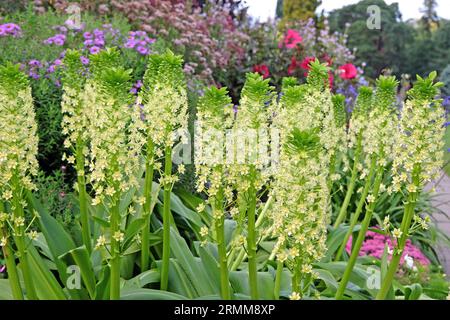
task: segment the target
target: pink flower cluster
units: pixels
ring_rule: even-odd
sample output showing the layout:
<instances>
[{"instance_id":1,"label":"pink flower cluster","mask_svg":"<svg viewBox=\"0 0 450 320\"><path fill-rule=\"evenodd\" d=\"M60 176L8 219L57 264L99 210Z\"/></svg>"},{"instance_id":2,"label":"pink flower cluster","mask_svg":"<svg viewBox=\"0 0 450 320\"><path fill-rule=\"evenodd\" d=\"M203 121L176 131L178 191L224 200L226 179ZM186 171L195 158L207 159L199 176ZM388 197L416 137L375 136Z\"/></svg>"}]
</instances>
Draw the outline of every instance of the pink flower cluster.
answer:
<instances>
[{"instance_id":1,"label":"pink flower cluster","mask_svg":"<svg viewBox=\"0 0 450 320\"><path fill-rule=\"evenodd\" d=\"M154 43L155 39L148 37L147 32L143 31L130 31L127 40L124 45L125 47L130 49L134 49L139 53L142 55L147 55L151 52L150 47L150 45Z\"/></svg>"},{"instance_id":2,"label":"pink flower cluster","mask_svg":"<svg viewBox=\"0 0 450 320\"><path fill-rule=\"evenodd\" d=\"M388 244L389 250L393 250L393 244L391 238L388 236L371 231L368 231L364 242L359 253L360 256L372 256L376 258L381 259L384 251L385 244ZM413 258L414 262L418 263L423 266L428 266L430 263L429 259L408 239L403 253L401 259L400 263L403 265L406 256ZM346 250L350 255L352 244L352 238L351 236L346 245Z\"/></svg>"},{"instance_id":3,"label":"pink flower cluster","mask_svg":"<svg viewBox=\"0 0 450 320\"><path fill-rule=\"evenodd\" d=\"M7 23L3 24L0 24L0 37L4 37L8 36L19 37L21 34L21 29L19 25L12 23Z\"/></svg>"}]
</instances>

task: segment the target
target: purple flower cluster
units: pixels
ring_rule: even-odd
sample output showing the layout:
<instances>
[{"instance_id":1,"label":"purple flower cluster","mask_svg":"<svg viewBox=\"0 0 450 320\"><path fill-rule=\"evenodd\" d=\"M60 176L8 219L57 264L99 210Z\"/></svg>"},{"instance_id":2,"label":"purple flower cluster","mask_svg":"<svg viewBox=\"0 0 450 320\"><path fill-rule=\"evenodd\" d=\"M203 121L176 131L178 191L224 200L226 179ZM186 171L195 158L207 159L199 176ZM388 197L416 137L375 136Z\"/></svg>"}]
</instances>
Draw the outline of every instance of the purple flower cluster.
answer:
<instances>
[{"instance_id":1,"label":"purple flower cluster","mask_svg":"<svg viewBox=\"0 0 450 320\"><path fill-rule=\"evenodd\" d=\"M64 45L66 40L66 35L63 33L59 33L61 34L58 34L45 40L44 41L45 44L54 44L58 46L62 46Z\"/></svg>"},{"instance_id":2,"label":"purple flower cluster","mask_svg":"<svg viewBox=\"0 0 450 320\"><path fill-rule=\"evenodd\" d=\"M148 37L147 33L144 31L130 31L129 34L128 38L124 45L124 47L131 49L135 49L136 51L142 55L147 55L151 52L150 49L150 45L154 43L155 39Z\"/></svg>"},{"instance_id":3,"label":"purple flower cluster","mask_svg":"<svg viewBox=\"0 0 450 320\"><path fill-rule=\"evenodd\" d=\"M0 265L0 273L2 273L6 270L6 266L4 265Z\"/></svg>"},{"instance_id":4,"label":"purple flower cluster","mask_svg":"<svg viewBox=\"0 0 450 320\"><path fill-rule=\"evenodd\" d=\"M7 23L3 24L0 24L0 37L4 37L8 36L19 37L21 34L21 29L19 25L12 23Z\"/></svg>"},{"instance_id":5,"label":"purple flower cluster","mask_svg":"<svg viewBox=\"0 0 450 320\"><path fill-rule=\"evenodd\" d=\"M32 78L36 80L40 78L40 70L43 66L42 62L38 60L34 59L33 59L28 62L28 75ZM25 65L21 65L21 69L25 69Z\"/></svg>"},{"instance_id":6,"label":"purple flower cluster","mask_svg":"<svg viewBox=\"0 0 450 320\"><path fill-rule=\"evenodd\" d=\"M133 86L130 90L130 93L135 94L137 94L139 90L142 86L142 81L140 80L138 80Z\"/></svg>"},{"instance_id":7,"label":"purple flower cluster","mask_svg":"<svg viewBox=\"0 0 450 320\"><path fill-rule=\"evenodd\" d=\"M359 253L360 257L366 255L381 259L384 251L385 244L387 244L390 250L393 250L393 244L391 238L388 236L371 231L368 231L364 242ZM420 249L413 245L409 239L406 242L405 248L401 258L400 263L403 265L406 256L412 257L415 262L423 266L428 266L430 263L429 259L420 251ZM352 238L351 236L346 245L346 250L349 254L351 252L352 242Z\"/></svg>"},{"instance_id":8,"label":"purple flower cluster","mask_svg":"<svg viewBox=\"0 0 450 320\"><path fill-rule=\"evenodd\" d=\"M99 52L105 45L105 32L101 30L96 28L91 32L84 32L83 35L84 40L83 45L84 43L84 48L90 52L91 54L95 54Z\"/></svg>"}]
</instances>

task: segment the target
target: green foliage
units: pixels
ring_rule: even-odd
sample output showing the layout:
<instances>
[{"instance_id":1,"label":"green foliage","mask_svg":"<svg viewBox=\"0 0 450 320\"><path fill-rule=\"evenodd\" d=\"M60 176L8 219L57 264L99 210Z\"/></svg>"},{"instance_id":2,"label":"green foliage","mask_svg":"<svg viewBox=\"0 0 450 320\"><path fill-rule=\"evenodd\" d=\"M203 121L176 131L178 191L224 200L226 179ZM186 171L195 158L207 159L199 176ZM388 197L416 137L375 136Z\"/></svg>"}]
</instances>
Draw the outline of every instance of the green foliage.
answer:
<instances>
[{"instance_id":1,"label":"green foliage","mask_svg":"<svg viewBox=\"0 0 450 320\"><path fill-rule=\"evenodd\" d=\"M450 96L450 63L443 71L440 75L440 79L444 84L444 85L441 89L442 94L445 96Z\"/></svg>"},{"instance_id":2,"label":"green foliage","mask_svg":"<svg viewBox=\"0 0 450 320\"><path fill-rule=\"evenodd\" d=\"M43 172L41 170L36 178L37 191L36 194L36 198L41 201L42 204L46 211L50 213L53 217L68 229L72 229L75 218L73 214L74 206L72 195L69 186L64 179L64 171L55 170L51 175L47 175Z\"/></svg>"},{"instance_id":3,"label":"green foliage","mask_svg":"<svg viewBox=\"0 0 450 320\"><path fill-rule=\"evenodd\" d=\"M409 53L405 49L407 44L412 43L414 31L408 24L400 21L401 15L397 4L395 3L388 5L382 0L364 0L355 4L349 5L331 12L329 18L331 29L343 32L347 29L348 39L348 46L351 48L357 48L356 57L357 64L366 63L365 73L370 77L375 78L386 68L392 68L393 73L399 76L407 67L407 61ZM366 22L368 18L367 9L371 5L375 5L380 8L381 30L372 30L367 27Z\"/></svg>"},{"instance_id":4,"label":"green foliage","mask_svg":"<svg viewBox=\"0 0 450 320\"><path fill-rule=\"evenodd\" d=\"M282 3L282 22L281 20L282 25L287 25L298 20L306 20L309 18L314 18L316 10L321 4L322 0L304 0L300 1L296 0L283 0Z\"/></svg>"}]
</instances>

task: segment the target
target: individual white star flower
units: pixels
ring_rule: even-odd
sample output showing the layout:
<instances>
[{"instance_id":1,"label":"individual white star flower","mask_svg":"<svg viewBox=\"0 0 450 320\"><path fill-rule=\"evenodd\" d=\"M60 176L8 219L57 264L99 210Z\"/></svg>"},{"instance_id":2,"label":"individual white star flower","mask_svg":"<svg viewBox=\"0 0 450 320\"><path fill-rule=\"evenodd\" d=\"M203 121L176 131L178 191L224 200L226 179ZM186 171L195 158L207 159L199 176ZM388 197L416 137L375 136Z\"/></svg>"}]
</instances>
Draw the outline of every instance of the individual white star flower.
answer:
<instances>
[{"instance_id":1,"label":"individual white star flower","mask_svg":"<svg viewBox=\"0 0 450 320\"><path fill-rule=\"evenodd\" d=\"M120 231L116 231L113 236L114 239L118 242L123 242L124 240L124 233L123 233Z\"/></svg>"},{"instance_id":2,"label":"individual white star flower","mask_svg":"<svg viewBox=\"0 0 450 320\"><path fill-rule=\"evenodd\" d=\"M385 230L385 231L389 230L390 224L390 218L389 216L385 216L383 223L383 230Z\"/></svg>"},{"instance_id":3,"label":"individual white star flower","mask_svg":"<svg viewBox=\"0 0 450 320\"><path fill-rule=\"evenodd\" d=\"M300 294L297 292L292 292L290 296L289 297L290 300L300 300L301 298Z\"/></svg>"},{"instance_id":4,"label":"individual white star flower","mask_svg":"<svg viewBox=\"0 0 450 320\"><path fill-rule=\"evenodd\" d=\"M7 244L7 239L6 237L2 237L0 240L0 247L5 247Z\"/></svg>"},{"instance_id":5,"label":"individual white star flower","mask_svg":"<svg viewBox=\"0 0 450 320\"><path fill-rule=\"evenodd\" d=\"M394 228L394 230L392 232L393 237L398 239L399 238L402 236L403 232L398 228Z\"/></svg>"},{"instance_id":6,"label":"individual white star flower","mask_svg":"<svg viewBox=\"0 0 450 320\"><path fill-rule=\"evenodd\" d=\"M38 238L38 234L37 231L33 230L34 231L30 231L28 234L28 235L31 240L36 240Z\"/></svg>"},{"instance_id":7,"label":"individual white star flower","mask_svg":"<svg viewBox=\"0 0 450 320\"><path fill-rule=\"evenodd\" d=\"M200 203L197 207L196 210L198 213L202 213L205 209L205 205L204 203Z\"/></svg>"},{"instance_id":8,"label":"individual white star flower","mask_svg":"<svg viewBox=\"0 0 450 320\"><path fill-rule=\"evenodd\" d=\"M367 201L368 203L372 203L376 200L375 199L374 195L371 194L367 196Z\"/></svg>"},{"instance_id":9,"label":"individual white star flower","mask_svg":"<svg viewBox=\"0 0 450 320\"><path fill-rule=\"evenodd\" d=\"M15 217L14 220L14 225L17 227L21 227L25 225L25 219L22 217Z\"/></svg>"},{"instance_id":10,"label":"individual white star flower","mask_svg":"<svg viewBox=\"0 0 450 320\"><path fill-rule=\"evenodd\" d=\"M183 164L179 164L177 169L178 171L178 173L183 174L185 173L185 165Z\"/></svg>"},{"instance_id":11,"label":"individual white star flower","mask_svg":"<svg viewBox=\"0 0 450 320\"><path fill-rule=\"evenodd\" d=\"M200 234L202 237L206 237L208 235L209 231L208 227L204 226L202 226L200 230Z\"/></svg>"},{"instance_id":12,"label":"individual white star flower","mask_svg":"<svg viewBox=\"0 0 450 320\"><path fill-rule=\"evenodd\" d=\"M106 239L104 235L101 235L97 240L96 244L95 249L97 249L97 250L103 246L107 245L106 244Z\"/></svg>"}]
</instances>

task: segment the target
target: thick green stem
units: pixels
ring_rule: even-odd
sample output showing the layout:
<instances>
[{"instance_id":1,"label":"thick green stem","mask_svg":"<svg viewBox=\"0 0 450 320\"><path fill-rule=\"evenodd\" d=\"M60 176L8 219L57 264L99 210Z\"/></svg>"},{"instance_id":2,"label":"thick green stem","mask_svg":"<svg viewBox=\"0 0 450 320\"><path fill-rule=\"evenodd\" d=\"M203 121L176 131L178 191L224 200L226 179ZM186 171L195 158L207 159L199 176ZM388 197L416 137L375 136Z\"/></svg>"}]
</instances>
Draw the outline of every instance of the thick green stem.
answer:
<instances>
[{"instance_id":1,"label":"thick green stem","mask_svg":"<svg viewBox=\"0 0 450 320\"><path fill-rule=\"evenodd\" d=\"M89 253L91 253L92 249L91 237L89 217L88 211L87 200L86 184L85 179L85 168L84 166L85 160L83 152L84 145L80 142L77 143L76 154L77 182L79 197L80 216L82 235L83 244L84 244Z\"/></svg>"},{"instance_id":2,"label":"thick green stem","mask_svg":"<svg viewBox=\"0 0 450 320\"><path fill-rule=\"evenodd\" d=\"M149 267L149 255L150 251L149 247L150 225L151 208L152 196L152 189L154 169L154 146L153 142L150 137L147 144L146 171L145 175L144 196L145 200L144 209L143 213L145 221L144 226L142 231L141 242L141 272L147 271Z\"/></svg>"},{"instance_id":3,"label":"thick green stem","mask_svg":"<svg viewBox=\"0 0 450 320\"><path fill-rule=\"evenodd\" d=\"M111 242L111 255L110 266L111 270L110 285L110 300L120 300L120 243L115 236L117 232L120 232L120 220L119 201L117 198L115 203L111 210L110 224Z\"/></svg>"},{"instance_id":4,"label":"thick green stem","mask_svg":"<svg viewBox=\"0 0 450 320\"><path fill-rule=\"evenodd\" d=\"M233 248L229 256L228 263L230 266L230 270L235 271L246 257L246 253L244 248L240 247L239 249ZM258 216L255 225L257 229L260 228L264 221L266 216L267 216L268 211L274 200L273 195L270 195L261 212ZM262 236L262 240L266 239L267 235L263 237ZM233 260L236 255L236 253L238 254L235 260ZM237 232L238 235L241 232Z\"/></svg>"},{"instance_id":5,"label":"thick green stem","mask_svg":"<svg viewBox=\"0 0 450 320\"><path fill-rule=\"evenodd\" d=\"M353 232L355 226L358 221L364 205L365 201L370 190L370 186L372 185L372 180L375 173L376 163L376 158L374 157L371 162L371 166L370 169L369 174L365 183L361 197L358 203L357 208L351 219L348 231L346 233L343 241L335 257L335 261L339 261L345 249L347 243L349 239Z\"/></svg>"},{"instance_id":6,"label":"thick green stem","mask_svg":"<svg viewBox=\"0 0 450 320\"><path fill-rule=\"evenodd\" d=\"M279 261L277 261L277 265L275 281L274 288L274 298L275 300L279 300L281 284L281 281L283 269L283 262Z\"/></svg>"},{"instance_id":7,"label":"thick green stem","mask_svg":"<svg viewBox=\"0 0 450 320\"><path fill-rule=\"evenodd\" d=\"M402 233L397 246L394 250L394 252L387 271L382 283L382 285L376 297L377 300L384 300L386 297L391 287L392 283L394 277L401 259L403 252L409 233L409 229L411 225L418 196L418 192L413 192L408 195L408 202L405 207L402 222L400 229ZM419 186L418 179L415 179L416 186Z\"/></svg>"},{"instance_id":8,"label":"thick green stem","mask_svg":"<svg viewBox=\"0 0 450 320\"><path fill-rule=\"evenodd\" d=\"M358 236L351 253L351 255L346 267L344 274L341 280L335 296L336 299L342 299L348 282L356 262L361 247L370 224L378 195L379 190L383 177L384 168L379 166L373 189L373 195L374 199L369 205L362 223L361 224L361 228L358 234Z\"/></svg>"},{"instance_id":9,"label":"thick green stem","mask_svg":"<svg viewBox=\"0 0 450 320\"><path fill-rule=\"evenodd\" d=\"M5 259L6 263L8 277L13 297L16 300L23 300L24 298L17 270L17 267L15 262L14 253L8 241L5 246L2 247L3 255ZM6 227L0 227L0 237L3 238L3 237L8 238L8 233ZM0 213L4 212L5 208L3 202L0 201Z\"/></svg>"},{"instance_id":10,"label":"thick green stem","mask_svg":"<svg viewBox=\"0 0 450 320\"><path fill-rule=\"evenodd\" d=\"M258 300L257 275L257 266L256 253L257 249L256 244L256 232L255 228L256 220L256 191L254 183L255 178L256 174L256 168L252 165L250 169L250 177L251 181L248 196L249 201L248 204L248 210L247 212L248 218L247 251L248 251L248 262L249 282L251 298L254 300Z\"/></svg>"},{"instance_id":11,"label":"thick green stem","mask_svg":"<svg viewBox=\"0 0 450 320\"><path fill-rule=\"evenodd\" d=\"M360 159L362 147L362 136L363 135L359 134L357 139L357 143L356 150L354 156L354 161L353 165L351 178L348 187L344 201L340 209L338 216L335 221L333 227L336 228L344 221L347 215L347 209L354 191L356 181L358 172L358 167Z\"/></svg>"},{"instance_id":12,"label":"thick green stem","mask_svg":"<svg viewBox=\"0 0 450 320\"><path fill-rule=\"evenodd\" d=\"M231 299L228 270L227 255L226 245L225 240L225 231L224 224L225 218L221 203L220 205L221 200L219 196L219 199L215 199L216 204L214 210L218 212L213 216L221 216L215 219L216 236L217 240L218 251L220 272L221 289L221 293L222 299L229 300Z\"/></svg>"},{"instance_id":13,"label":"thick green stem","mask_svg":"<svg viewBox=\"0 0 450 320\"><path fill-rule=\"evenodd\" d=\"M172 187L170 182L166 181L164 185L164 193L163 216L163 254L161 272L161 282L160 286L161 290L167 290L168 286L169 267L170 257L170 237L171 215L170 203L171 193L171 189ZM164 174L165 178L169 178L171 176L172 168L172 148L168 146L165 149L165 170Z\"/></svg>"},{"instance_id":14,"label":"thick green stem","mask_svg":"<svg viewBox=\"0 0 450 320\"><path fill-rule=\"evenodd\" d=\"M31 270L29 266L26 240L25 231L25 225L16 226L14 238L17 248L19 254L20 268L21 268L26 290L26 297L30 300L36 300L37 297L33 282L33 279L31 275ZM25 219L25 217L21 201L22 201L22 195L21 189L18 182L17 175L13 179L13 183L14 189L13 193L14 211L14 219Z\"/></svg>"},{"instance_id":15,"label":"thick green stem","mask_svg":"<svg viewBox=\"0 0 450 320\"><path fill-rule=\"evenodd\" d=\"M6 262L7 272L10 285L13 297L16 300L23 300L24 298L17 270L17 267L15 262L14 253L8 241L5 246L2 247L3 255ZM0 238L8 238L8 233L6 227L0 227ZM4 212L5 210L4 206L2 202L0 202L0 213Z\"/></svg>"}]
</instances>

